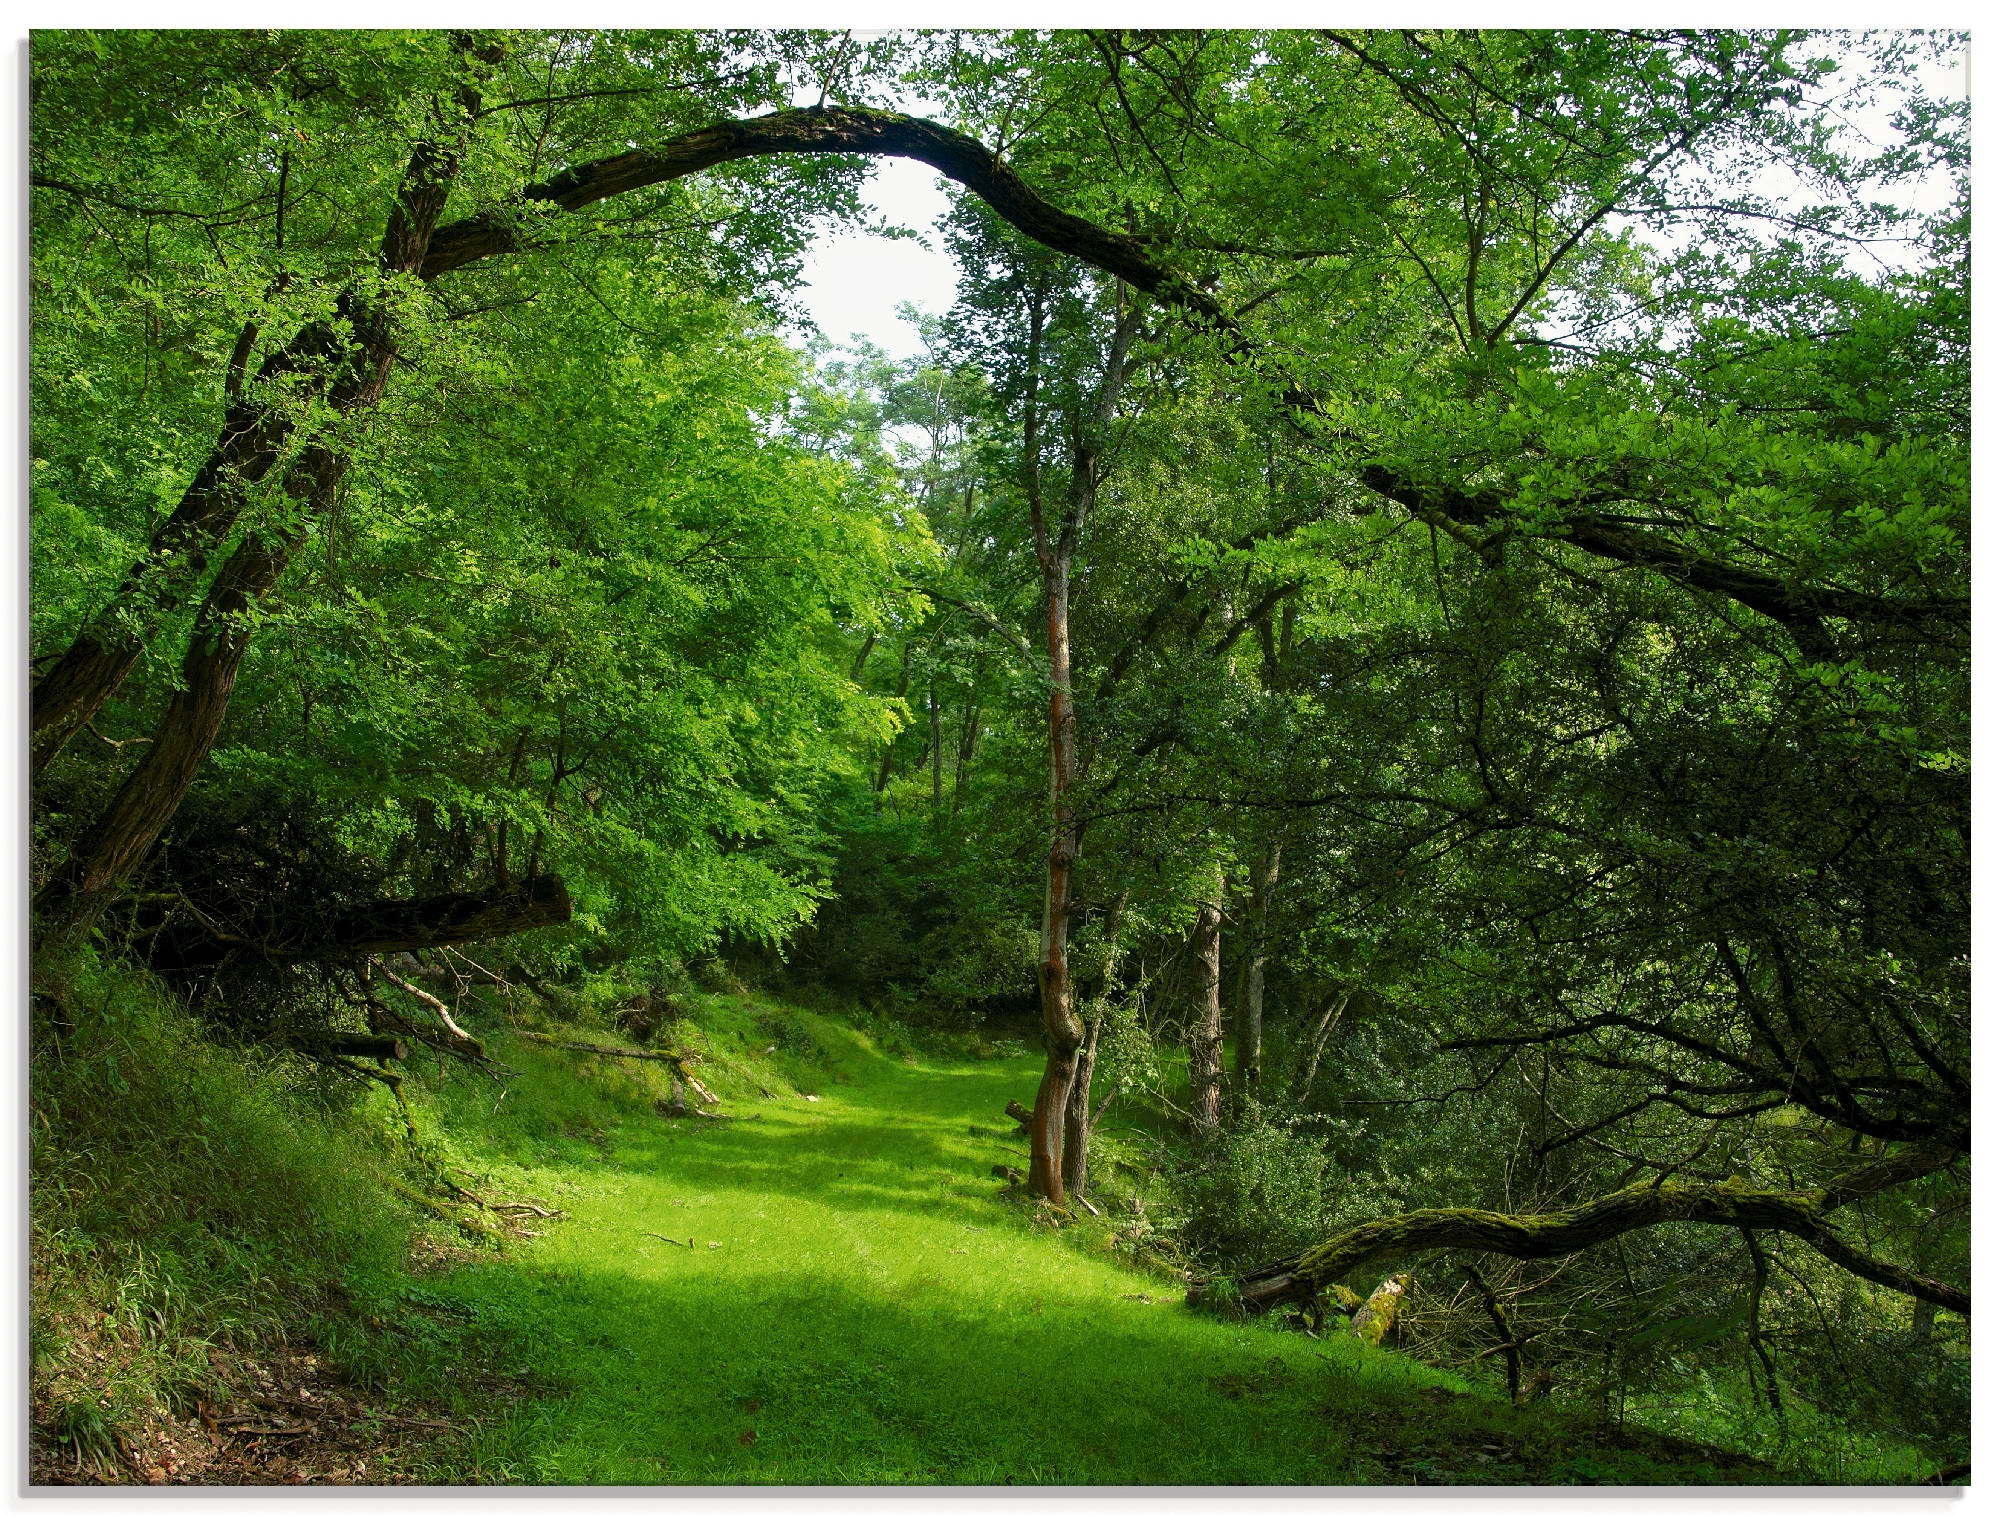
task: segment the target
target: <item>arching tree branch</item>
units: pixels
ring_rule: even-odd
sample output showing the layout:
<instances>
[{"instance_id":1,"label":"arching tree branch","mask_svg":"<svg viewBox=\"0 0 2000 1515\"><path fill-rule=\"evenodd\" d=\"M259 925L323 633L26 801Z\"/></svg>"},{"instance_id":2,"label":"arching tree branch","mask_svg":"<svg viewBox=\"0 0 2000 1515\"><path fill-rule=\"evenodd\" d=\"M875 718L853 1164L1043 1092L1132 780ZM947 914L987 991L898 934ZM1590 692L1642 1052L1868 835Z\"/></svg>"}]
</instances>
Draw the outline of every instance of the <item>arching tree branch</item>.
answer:
<instances>
[{"instance_id":1,"label":"arching tree branch","mask_svg":"<svg viewBox=\"0 0 2000 1515\"><path fill-rule=\"evenodd\" d=\"M493 209L438 230L420 275L427 281L486 257L530 247L523 211L537 204L574 212L611 197L677 179L733 161L782 154L856 154L905 157L925 163L978 195L1003 219L1034 241L1081 259L1168 303L1188 310L1219 328L1233 329L1233 322L1211 296L1149 256L1137 239L1107 229L1058 208L1031 189L1000 157L974 139L933 122L895 112L849 107L816 107L781 111L748 120L723 122L678 136L665 143L576 166L520 192L514 205Z\"/></svg>"},{"instance_id":2,"label":"arching tree branch","mask_svg":"<svg viewBox=\"0 0 2000 1515\"><path fill-rule=\"evenodd\" d=\"M1818 1190L1758 1191L1733 1180L1721 1183L1641 1182L1581 1205L1537 1214L1515 1214L1473 1209L1425 1209L1367 1222L1237 1281L1239 1295L1265 1304L1308 1299L1348 1274L1413 1252L1444 1249L1494 1253L1525 1260L1554 1258L1579 1251L1633 1231L1673 1222L1724 1225L1748 1231L1773 1230L1797 1236L1837 1266L1896 1291L1969 1316L1970 1292L1859 1252L1825 1224L1824 1215L1859 1198L1944 1168L1951 1155L1935 1149L1912 1148L1841 1176ZM1203 1285L1189 1292L1189 1303L1199 1302Z\"/></svg>"}]
</instances>

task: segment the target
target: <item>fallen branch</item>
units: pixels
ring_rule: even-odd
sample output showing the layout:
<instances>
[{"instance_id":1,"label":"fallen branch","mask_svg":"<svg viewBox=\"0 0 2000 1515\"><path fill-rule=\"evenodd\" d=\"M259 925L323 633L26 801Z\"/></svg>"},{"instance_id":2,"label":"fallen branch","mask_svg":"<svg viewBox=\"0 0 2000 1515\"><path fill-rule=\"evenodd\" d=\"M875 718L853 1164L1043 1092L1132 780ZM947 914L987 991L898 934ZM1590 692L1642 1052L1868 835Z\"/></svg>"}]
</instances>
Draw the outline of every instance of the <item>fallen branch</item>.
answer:
<instances>
[{"instance_id":1,"label":"fallen branch","mask_svg":"<svg viewBox=\"0 0 2000 1515\"><path fill-rule=\"evenodd\" d=\"M456 1040L458 1050L476 1060L485 1060L483 1045L456 1023L447 1007L442 1000L401 977L384 963L377 961L371 966L391 983L430 1009ZM364 966L364 975L369 970Z\"/></svg>"},{"instance_id":2,"label":"fallen branch","mask_svg":"<svg viewBox=\"0 0 2000 1515\"><path fill-rule=\"evenodd\" d=\"M1733 1180L1720 1183L1641 1182L1585 1204L1539 1214L1516 1214L1470 1209L1421 1210L1368 1222L1235 1281L1237 1296L1246 1307L1265 1308L1283 1301L1308 1301L1345 1275L1409 1253L1443 1249L1496 1253L1527 1261L1564 1256L1632 1231L1670 1222L1725 1225L1742 1230L1774 1230L1797 1236L1839 1267L1896 1291L1969 1316L1969 1291L1857 1251L1826 1224L1823 1215L1864 1196L1943 1168L1951 1159L1948 1153L1911 1147L1891 1158L1850 1171L1816 1190L1759 1191ZM1188 1304L1199 1304L1210 1286L1197 1282L1188 1292Z\"/></svg>"}]
</instances>

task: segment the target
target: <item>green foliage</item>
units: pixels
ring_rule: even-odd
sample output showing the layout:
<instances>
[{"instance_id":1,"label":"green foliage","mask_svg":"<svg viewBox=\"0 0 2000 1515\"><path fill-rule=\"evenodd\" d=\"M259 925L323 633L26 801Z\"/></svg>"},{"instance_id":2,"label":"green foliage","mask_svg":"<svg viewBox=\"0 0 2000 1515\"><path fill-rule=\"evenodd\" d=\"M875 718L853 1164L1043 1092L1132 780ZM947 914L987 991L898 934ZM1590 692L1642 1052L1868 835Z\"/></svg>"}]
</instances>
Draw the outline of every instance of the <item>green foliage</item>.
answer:
<instances>
[{"instance_id":1,"label":"green foliage","mask_svg":"<svg viewBox=\"0 0 2000 1515\"><path fill-rule=\"evenodd\" d=\"M640 995L735 1095L826 1092L824 1117L909 1119L903 1166L970 1155L957 1133L1026 1088L1027 1068L924 1069L1035 996L1051 794L1042 584L1059 556L1069 567L1077 1000L1102 1031L1098 1085L1131 1124L1108 1145L1156 1190L1157 1226L1200 1261L1250 1262L1405 1206L1556 1208L1656 1172L1793 1187L1915 1143L1964 1150L1970 1110L1970 452L1966 110L1921 83L1959 39L1944 33L1065 31L902 35L494 32L486 64L443 32L43 33L34 45L33 641L46 662L102 608L240 406L296 429L194 581L251 538L298 542L286 577L235 619L251 640L220 741L104 944L155 951L170 910L230 937L249 919L560 874L576 920L488 954L579 1024L610 1035ZM138 1334L278 1318L255 1278L326 1289L389 1247L357 1189L329 1208L294 1180L340 1163L344 1092L256 1050L238 1067L153 1013L76 1032L103 1055L37 1068L56 1136L36 1150L39 1241ZM1890 1321L1888 1295L1796 1247L1662 1228L1566 1263L1491 1269L1563 1404L1670 1407L1818 1470L1844 1423L1963 1446L1963 1339ZM961 196L944 229L964 281L948 316L914 316L923 353L786 348L773 329L814 226L856 216L856 160L825 152L745 160L563 214L524 184L803 96L864 103L915 90L1062 208L1117 230L1232 319L1192 324ZM480 1476L1062 1477L1077 1470L983 1441L988 1381L939 1409L865 1344L913 1312L817 1248L824 1209L788 1208L782 1242L846 1280L831 1291L770 1283L802 1328L743 1369L743 1396L781 1406L794 1438L754 1464L715 1415L664 1476L597 1432L511 1428L473 1453ZM657 1137L658 1068L526 1052L510 1089L448 1080L416 1098L432 1160L496 1153L542 1178L583 1171L608 1216L621 1152L702 1159L732 1193L802 1203L770 1122ZM46 879L105 805L172 696L191 605L158 563L123 612L145 660L39 791L34 872ZM1228 1008L1266 975L1266 1079L1197 1150L1185 1140L1183 1050L1209 1009L1187 929L1222 874ZM477 92L446 219L506 210L520 247L430 283L380 276L377 247L414 147L459 115ZM585 1317L646 1299L623 1240L491 1285L492 1320L564 1324L614 1422L655 1413L618 1397L610 1360L687 1349L657 1331L614 1352ZM1949 1168L1845 1210L1857 1245L1953 1279L1969 1262L1963 1169ZM263 361L305 331L348 342L364 306L391 316L399 357L380 402L336 416L319 372ZM203 980L211 1023L274 1038L302 1012L347 1014L336 981L276 968L253 987ZM97 1161L121 1100L152 1116L141 1151L249 1250L236 1254ZM1414 1349L1498 1373L1471 1284L1419 1294ZM936 1365L1008 1295L946 1285L909 1251L891 1272L944 1312L914 1332ZM1547 1479L1635 1477L1671 1450L1602 1444L1533 1462ZM876 1198L816 1167L849 1211L913 1211L909 1175L854 1147ZM1465 1448L1412 1440L1320 1471L1462 1472ZM351 463L338 496L307 506L283 482L308 437ZM864 1428L813 1412L792 1356L846 1330L823 1369ZM76 1397L50 1413L77 1458L103 1454L114 1408ZM228 1196L196 1163L284 1128ZM695 1267L693 1334L752 1308ZM863 1009L842 1021L757 998L772 981ZM1190 1471L1226 1478L1297 1466L1250 1446ZM1305 1404L1287 1374L1228 1373L1237 1393ZM1103 1402L1079 1368L1050 1403ZM295 1228L304 1250L275 1274L270 1237ZM1269 900L1250 870L1283 856Z\"/></svg>"}]
</instances>

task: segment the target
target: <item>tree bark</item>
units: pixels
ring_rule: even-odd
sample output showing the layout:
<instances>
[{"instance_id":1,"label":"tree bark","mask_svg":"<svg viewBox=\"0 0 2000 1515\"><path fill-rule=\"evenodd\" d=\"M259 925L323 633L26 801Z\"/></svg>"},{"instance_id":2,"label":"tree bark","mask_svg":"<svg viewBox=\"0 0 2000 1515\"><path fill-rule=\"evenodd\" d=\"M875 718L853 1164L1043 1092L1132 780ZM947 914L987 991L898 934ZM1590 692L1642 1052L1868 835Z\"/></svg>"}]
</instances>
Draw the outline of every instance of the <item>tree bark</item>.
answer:
<instances>
[{"instance_id":1,"label":"tree bark","mask_svg":"<svg viewBox=\"0 0 2000 1515\"><path fill-rule=\"evenodd\" d=\"M1047 855L1044 915L1038 976L1047 1059L1032 1114L1030 1192L1060 1206L1066 1199L1062 1153L1065 1119L1085 1028L1076 1013L1068 939L1079 840L1073 802L1075 778L1075 719L1071 693L1068 601L1069 569L1068 555L1049 552L1044 559L1045 603L1051 685L1048 709L1052 840Z\"/></svg>"},{"instance_id":2,"label":"tree bark","mask_svg":"<svg viewBox=\"0 0 2000 1515\"><path fill-rule=\"evenodd\" d=\"M1103 1112L1104 1102L1092 1104L1094 1070L1105 1011L1104 1004L1117 972L1120 932L1130 891L1122 891L1110 907L1103 928L1105 946L1103 964L1093 994L1098 1003L1097 1013L1089 1020L1077 1060L1077 1070L1065 1116L1064 1147L1065 1189L1079 1197L1087 1191L1090 1147L1096 1125Z\"/></svg>"},{"instance_id":3,"label":"tree bark","mask_svg":"<svg viewBox=\"0 0 2000 1515\"><path fill-rule=\"evenodd\" d=\"M139 762L62 869L43 889L34 904L44 931L54 940L75 941L89 932L109 900L174 815L219 733L251 634L245 614L278 579L301 535L296 529L273 543L254 536L240 544L212 585L198 616L182 665L182 685L171 698Z\"/></svg>"},{"instance_id":4,"label":"tree bark","mask_svg":"<svg viewBox=\"0 0 2000 1515\"><path fill-rule=\"evenodd\" d=\"M299 414L321 398L335 416L369 408L381 398L397 358L393 312L386 301L349 291L340 295L335 322L313 322L260 365L256 389L266 395L286 389L283 402L240 396L229 408L216 442L174 512L152 534L146 555L129 569L109 603L85 625L62 658L34 687L31 705L31 777L37 777L119 689L139 660L147 632L187 598L213 551L233 529L255 486L268 476L294 440ZM457 94L458 120L413 148L388 219L376 264L389 279L419 275L444 206L469 144L480 98L469 86ZM480 62L497 62L497 50L467 48Z\"/></svg>"},{"instance_id":5,"label":"tree bark","mask_svg":"<svg viewBox=\"0 0 2000 1515\"><path fill-rule=\"evenodd\" d=\"M1104 443L1126 376L1127 352L1137 329L1136 313L1121 298L1109 353L1090 416L1077 418L1073 429L1067 497L1060 521L1051 526L1045 506L1040 467L1040 361L1048 311L1038 289L1029 298L1028 378L1023 427L1024 473L1035 551L1043 582L1043 604L1050 687L1048 709L1051 842L1047 857L1044 916L1038 977L1047 1059L1036 1099L1031 1134L1030 1193L1060 1206L1066 1201L1063 1146L1085 1028L1077 1013L1068 939L1082 832L1074 796L1079 774L1070 634L1071 567L1079 533L1096 500Z\"/></svg>"},{"instance_id":6,"label":"tree bark","mask_svg":"<svg viewBox=\"0 0 2000 1515\"><path fill-rule=\"evenodd\" d=\"M1245 934L1246 944L1236 1021L1237 1078L1242 1092L1253 1097L1261 1087L1265 973L1267 960L1267 921L1271 897L1276 888L1281 860L1281 844L1275 837L1266 842L1262 862L1254 873Z\"/></svg>"},{"instance_id":7,"label":"tree bark","mask_svg":"<svg viewBox=\"0 0 2000 1515\"><path fill-rule=\"evenodd\" d=\"M1097 1049L1102 1023L1101 1015L1087 1022L1084 1037L1076 1055L1074 1078L1064 1117L1063 1180L1065 1191L1072 1196L1080 1197L1087 1192L1092 1123L1090 1103Z\"/></svg>"},{"instance_id":8,"label":"tree bark","mask_svg":"<svg viewBox=\"0 0 2000 1515\"><path fill-rule=\"evenodd\" d=\"M1190 954L1193 965L1193 995L1189 1060L1192 1123L1197 1141L1211 1141L1220 1131L1224 1080L1223 1050L1224 1040L1220 987L1221 965L1222 869L1216 865L1206 898L1200 905L1190 935Z\"/></svg>"},{"instance_id":9,"label":"tree bark","mask_svg":"<svg viewBox=\"0 0 2000 1515\"><path fill-rule=\"evenodd\" d=\"M1496 1253L1525 1260L1565 1256L1637 1229L1673 1222L1724 1225L1741 1230L1776 1230L1797 1236L1841 1268L1893 1290L1969 1316L1969 1291L1858 1252L1824 1222L1823 1216L1862 1197L1947 1167L1952 1153L1915 1147L1845 1174L1816 1190L1759 1191L1735 1181L1711 1184L1664 1181L1638 1183L1593 1201L1553 1212L1520 1215L1471 1209L1422 1210L1368 1222L1249 1276L1265 1286L1259 1296L1268 1305L1289 1299L1306 1300L1344 1275L1414 1251L1448 1249ZM1198 1284L1188 1297L1196 1303L1203 1292Z\"/></svg>"},{"instance_id":10,"label":"tree bark","mask_svg":"<svg viewBox=\"0 0 2000 1515\"><path fill-rule=\"evenodd\" d=\"M1380 1346L1396 1330L1401 1304L1413 1281L1411 1274L1401 1273L1384 1279L1353 1314L1350 1329L1358 1339L1371 1346Z\"/></svg>"}]
</instances>

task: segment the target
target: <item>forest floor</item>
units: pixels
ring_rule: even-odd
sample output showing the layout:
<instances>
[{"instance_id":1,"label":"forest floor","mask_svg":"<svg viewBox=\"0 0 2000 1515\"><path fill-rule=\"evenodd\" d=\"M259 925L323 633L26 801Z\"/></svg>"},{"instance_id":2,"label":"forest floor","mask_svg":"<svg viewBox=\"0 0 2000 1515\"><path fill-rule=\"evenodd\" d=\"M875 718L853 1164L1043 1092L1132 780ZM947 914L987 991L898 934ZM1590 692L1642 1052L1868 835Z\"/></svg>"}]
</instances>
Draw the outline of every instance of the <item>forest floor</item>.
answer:
<instances>
[{"instance_id":1,"label":"forest floor","mask_svg":"<svg viewBox=\"0 0 2000 1515\"><path fill-rule=\"evenodd\" d=\"M1143 1272L1117 1253L1116 1221L1057 1233L991 1170L1022 1155L1001 1106L1033 1087L1039 1060L1024 1055L963 1062L884 1056L859 1037L824 1079L723 1102L729 1119L664 1119L634 1099L619 1113L570 1120L545 1140L468 1155L487 1190L529 1196L564 1213L534 1241L454 1268L404 1296L411 1310L507 1339L539 1388L438 1444L429 1479L524 1484L1701 1484L1781 1481L1770 1466L1628 1427L1596 1425L1541 1406L1521 1411L1390 1351L1187 1311L1178 1278ZM601 1084L651 1069L591 1059Z\"/></svg>"}]
</instances>

